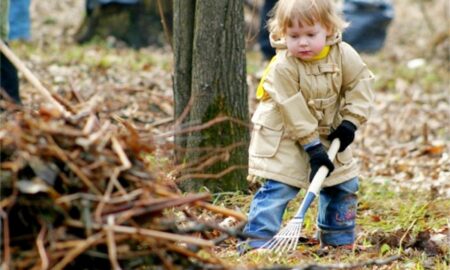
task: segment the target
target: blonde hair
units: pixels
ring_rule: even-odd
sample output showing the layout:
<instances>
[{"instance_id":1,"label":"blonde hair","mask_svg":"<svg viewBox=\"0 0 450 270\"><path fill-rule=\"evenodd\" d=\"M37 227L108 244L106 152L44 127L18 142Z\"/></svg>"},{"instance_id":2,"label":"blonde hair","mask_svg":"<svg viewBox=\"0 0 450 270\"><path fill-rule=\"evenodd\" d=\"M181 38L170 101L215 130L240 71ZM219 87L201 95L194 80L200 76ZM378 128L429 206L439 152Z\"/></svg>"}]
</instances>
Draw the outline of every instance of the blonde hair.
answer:
<instances>
[{"instance_id":1,"label":"blonde hair","mask_svg":"<svg viewBox=\"0 0 450 270\"><path fill-rule=\"evenodd\" d=\"M318 22L329 31L332 33L343 31L348 25L340 15L332 0L279 0L271 12L271 18L268 23L269 31L277 36L281 37L285 35L287 28L293 25L294 20L297 20L302 25L312 25L317 22Z\"/></svg>"}]
</instances>

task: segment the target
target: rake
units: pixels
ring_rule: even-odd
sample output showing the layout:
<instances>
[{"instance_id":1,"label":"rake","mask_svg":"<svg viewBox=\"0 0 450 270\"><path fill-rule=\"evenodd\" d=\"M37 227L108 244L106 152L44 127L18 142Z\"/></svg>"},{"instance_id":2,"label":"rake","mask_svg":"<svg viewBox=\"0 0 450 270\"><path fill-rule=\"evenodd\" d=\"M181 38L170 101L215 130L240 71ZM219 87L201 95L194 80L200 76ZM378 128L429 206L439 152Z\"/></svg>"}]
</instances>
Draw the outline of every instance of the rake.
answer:
<instances>
[{"instance_id":1,"label":"rake","mask_svg":"<svg viewBox=\"0 0 450 270\"><path fill-rule=\"evenodd\" d=\"M328 168L321 166L312 181L302 202L300 207L294 217L270 240L260 247L260 249L267 249L277 253L281 253L295 250L301 235L301 231L305 215L311 204L320 191L322 184L328 173ZM340 147L340 143L339 139L334 139L327 153L331 161L332 159L333 161Z\"/></svg>"}]
</instances>

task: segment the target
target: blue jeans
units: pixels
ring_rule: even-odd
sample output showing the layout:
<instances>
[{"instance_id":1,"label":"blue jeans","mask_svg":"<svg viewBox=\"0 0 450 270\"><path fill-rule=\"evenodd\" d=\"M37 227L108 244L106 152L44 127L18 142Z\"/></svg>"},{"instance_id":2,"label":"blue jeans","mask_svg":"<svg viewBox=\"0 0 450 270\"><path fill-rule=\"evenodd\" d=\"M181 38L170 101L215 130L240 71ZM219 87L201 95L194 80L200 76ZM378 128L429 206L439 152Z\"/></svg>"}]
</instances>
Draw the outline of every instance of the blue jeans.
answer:
<instances>
[{"instance_id":1,"label":"blue jeans","mask_svg":"<svg viewBox=\"0 0 450 270\"><path fill-rule=\"evenodd\" d=\"M359 179L356 177L343 183L334 186L323 188L320 193L319 200L317 224L319 229L318 237L323 245L330 245L335 246L351 244L355 241L355 226L357 199L356 193L359 186ZM238 251L242 253L246 249L259 248L274 236L279 231L282 221L282 217L289 201L296 197L300 189L283 183L268 179L255 195L251 204L248 217L248 222L244 228L243 232L252 238L238 244Z\"/></svg>"},{"instance_id":2,"label":"blue jeans","mask_svg":"<svg viewBox=\"0 0 450 270\"><path fill-rule=\"evenodd\" d=\"M9 40L15 40L19 39L28 40L30 39L30 24L31 26L29 9L30 5L30 0L14 0L10 2L9 17L9 37L8 35Z\"/></svg>"},{"instance_id":3,"label":"blue jeans","mask_svg":"<svg viewBox=\"0 0 450 270\"><path fill-rule=\"evenodd\" d=\"M269 19L270 18L269 13L273 8L278 0L265 0L261 10L260 17L260 28L258 40L260 47L262 53L265 60L270 60L275 54L275 49L271 46L269 36L269 31L267 27L267 23Z\"/></svg>"}]
</instances>

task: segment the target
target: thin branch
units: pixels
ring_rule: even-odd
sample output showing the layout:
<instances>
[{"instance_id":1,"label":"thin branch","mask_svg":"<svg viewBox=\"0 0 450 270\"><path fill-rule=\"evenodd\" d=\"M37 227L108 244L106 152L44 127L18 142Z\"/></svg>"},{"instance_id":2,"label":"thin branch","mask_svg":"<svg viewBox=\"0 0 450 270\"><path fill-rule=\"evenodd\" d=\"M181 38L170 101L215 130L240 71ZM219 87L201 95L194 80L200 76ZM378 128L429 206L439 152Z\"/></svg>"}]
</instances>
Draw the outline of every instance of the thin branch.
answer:
<instances>
[{"instance_id":1,"label":"thin branch","mask_svg":"<svg viewBox=\"0 0 450 270\"><path fill-rule=\"evenodd\" d=\"M112 147L115 152L118 156L122 164L119 168L121 172L122 171L132 168L131 167L131 163L124 151L123 148L118 140L115 136L112 136L111 139L112 143Z\"/></svg>"},{"instance_id":2,"label":"thin branch","mask_svg":"<svg viewBox=\"0 0 450 270\"><path fill-rule=\"evenodd\" d=\"M161 2L161 0L157 0L158 8L160 15L161 21L164 31L166 38L173 52L173 50L172 39L170 31L167 25L166 18L164 15L164 11Z\"/></svg>"},{"instance_id":3,"label":"thin branch","mask_svg":"<svg viewBox=\"0 0 450 270\"><path fill-rule=\"evenodd\" d=\"M214 212L222 214L222 215L234 217L238 219L238 220L245 221L247 220L247 216L246 215L236 211L231 210L227 208L217 206L206 202L200 201L199 201L195 203L196 205L204 208Z\"/></svg>"},{"instance_id":4,"label":"thin branch","mask_svg":"<svg viewBox=\"0 0 450 270\"><path fill-rule=\"evenodd\" d=\"M86 200L95 201L97 202L102 200L102 197L100 196L89 193L85 193L79 192L80 193L76 193L59 197L54 201L58 204L67 204L71 202L69 201L82 199ZM143 190L139 188L132 191L122 196L118 197L111 198L105 203L110 204L117 204L127 202L143 194Z\"/></svg>"},{"instance_id":5,"label":"thin branch","mask_svg":"<svg viewBox=\"0 0 450 270\"><path fill-rule=\"evenodd\" d=\"M136 234L153 238L163 239L178 242L186 243L201 246L210 247L214 246L214 242L207 240L202 239L188 236L180 235L159 231L141 228L114 225L110 228L117 233Z\"/></svg>"},{"instance_id":6,"label":"thin branch","mask_svg":"<svg viewBox=\"0 0 450 270\"><path fill-rule=\"evenodd\" d=\"M403 249L402 246L403 242L405 238L409 232L413 227L420 217L421 216L417 217L413 220L408 228L401 238L399 242L399 253L401 253ZM429 206L431 202L428 202L424 205L423 205L419 211L414 211L414 214L419 213L419 214L424 212L422 211ZM422 215L423 217L423 214Z\"/></svg>"},{"instance_id":7,"label":"thin branch","mask_svg":"<svg viewBox=\"0 0 450 270\"><path fill-rule=\"evenodd\" d=\"M1 219L0 220L3 220L2 224L0 224L3 228L3 247L4 245L3 252L3 260L2 269L4 265L6 267L10 265L11 259L10 237L9 225L8 214L4 212L2 208L0 208L0 215Z\"/></svg>"},{"instance_id":8,"label":"thin branch","mask_svg":"<svg viewBox=\"0 0 450 270\"><path fill-rule=\"evenodd\" d=\"M407 229L400 239L399 244L399 254L403 249L403 242L405 238L413 227L418 220L418 218L414 219L413 221Z\"/></svg>"},{"instance_id":9,"label":"thin branch","mask_svg":"<svg viewBox=\"0 0 450 270\"><path fill-rule=\"evenodd\" d=\"M250 125L249 124L245 122L231 117L225 116L219 116L207 122L200 125L195 126L181 130L173 131L161 134L154 137L159 138L170 137L170 136L198 131L208 128L218 123L226 121L230 121L244 126L250 127Z\"/></svg>"},{"instance_id":10,"label":"thin branch","mask_svg":"<svg viewBox=\"0 0 450 270\"><path fill-rule=\"evenodd\" d=\"M121 269L117 259L117 254L116 243L114 237L114 233L112 229L111 229L114 224L114 216L110 215L107 219L107 226L104 227L105 232L106 230L107 242L109 258L111 265L114 270L117 270Z\"/></svg>"},{"instance_id":11,"label":"thin branch","mask_svg":"<svg viewBox=\"0 0 450 270\"><path fill-rule=\"evenodd\" d=\"M71 162L67 156L61 148L56 144L51 136L47 136L48 142L52 144L48 146L50 150L51 148L61 160L66 163L69 168L76 174L85 185L97 195L101 195L101 193L99 190L89 179L75 163Z\"/></svg>"},{"instance_id":12,"label":"thin branch","mask_svg":"<svg viewBox=\"0 0 450 270\"><path fill-rule=\"evenodd\" d=\"M98 241L104 237L104 232L100 232L98 233L93 235L89 237L84 241L83 241L78 245L66 254L66 256L57 264L51 269L54 270L61 270L63 269L77 257L83 252Z\"/></svg>"},{"instance_id":13,"label":"thin branch","mask_svg":"<svg viewBox=\"0 0 450 270\"><path fill-rule=\"evenodd\" d=\"M208 210L228 216L234 217L242 221L246 221L247 219L246 215L243 214L239 212L231 210L227 208L221 207L202 201L195 201L194 205L202 207ZM178 197L179 195L173 193L165 189L161 188L155 188L155 193L156 193L163 196L172 197Z\"/></svg>"},{"instance_id":14,"label":"thin branch","mask_svg":"<svg viewBox=\"0 0 450 270\"><path fill-rule=\"evenodd\" d=\"M104 136L110 127L111 125L111 123L108 119L101 127L99 130L93 133L92 133L86 138L80 136L75 140L76 144L80 145L81 146L85 149L88 149L91 144L92 144L99 139L104 137ZM81 132L84 133L84 131Z\"/></svg>"},{"instance_id":15,"label":"thin branch","mask_svg":"<svg viewBox=\"0 0 450 270\"><path fill-rule=\"evenodd\" d=\"M131 163L125 153L119 142L115 136L112 136L111 139L112 143L112 147L118 156L122 164L120 167L115 167L111 176L106 190L104 194L103 198L98 205L95 213L96 221L99 222L101 221L101 217L105 203L110 200L114 185L125 197L127 194L126 190L122 186L117 179L121 172L130 168L131 168Z\"/></svg>"},{"instance_id":16,"label":"thin branch","mask_svg":"<svg viewBox=\"0 0 450 270\"><path fill-rule=\"evenodd\" d=\"M86 123L82 131L82 132L84 135L88 135L92 133L94 128L98 122L98 118L93 114L91 114L86 122Z\"/></svg>"},{"instance_id":17,"label":"thin branch","mask_svg":"<svg viewBox=\"0 0 450 270\"><path fill-rule=\"evenodd\" d=\"M205 147L189 148L189 151L194 152L198 151L199 152L206 152L207 154L195 160L185 163L183 163L175 167L169 174L171 175L175 175L182 171L186 172L199 171L212 164L213 160L224 160L224 158L227 158L229 152L236 148L244 145L244 142L237 142L222 148L214 147ZM179 149L180 153L188 151L186 149Z\"/></svg>"},{"instance_id":18,"label":"thin branch","mask_svg":"<svg viewBox=\"0 0 450 270\"><path fill-rule=\"evenodd\" d=\"M195 97L193 96L191 96L188 102L188 103L181 114L176 120L174 126L177 127L180 125L187 116L191 109L193 105Z\"/></svg>"},{"instance_id":19,"label":"thin branch","mask_svg":"<svg viewBox=\"0 0 450 270\"><path fill-rule=\"evenodd\" d=\"M247 169L249 167L246 165L233 165L222 171L216 174L200 173L195 173L183 175L183 176L176 179L176 182L179 183L188 179L194 178L207 179L218 179L231 172L235 170L243 169Z\"/></svg>"},{"instance_id":20,"label":"thin branch","mask_svg":"<svg viewBox=\"0 0 450 270\"><path fill-rule=\"evenodd\" d=\"M38 250L39 256L41 259L41 269L48 269L49 265L49 262L48 257L46 253L44 241L45 235L47 231L47 227L45 223L43 222L42 221L41 229L36 240L36 245Z\"/></svg>"},{"instance_id":21,"label":"thin branch","mask_svg":"<svg viewBox=\"0 0 450 270\"><path fill-rule=\"evenodd\" d=\"M128 210L123 210L117 215L118 219L117 223L121 224L127 220L132 217L138 216L153 212L160 211L167 208L180 206L194 203L201 200L205 200L210 198L210 193L200 193L194 195L178 198L168 198L161 199L155 202L155 200L149 200L146 205L137 208L133 207L141 203L138 202L134 205Z\"/></svg>"}]
</instances>

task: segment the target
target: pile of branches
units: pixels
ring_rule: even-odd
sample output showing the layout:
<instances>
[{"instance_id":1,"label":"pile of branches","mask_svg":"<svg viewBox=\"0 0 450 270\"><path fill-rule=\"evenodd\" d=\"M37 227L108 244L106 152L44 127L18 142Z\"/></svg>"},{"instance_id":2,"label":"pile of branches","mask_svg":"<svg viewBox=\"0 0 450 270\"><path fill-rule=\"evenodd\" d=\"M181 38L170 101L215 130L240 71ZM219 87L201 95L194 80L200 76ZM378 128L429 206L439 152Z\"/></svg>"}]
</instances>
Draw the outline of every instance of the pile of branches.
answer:
<instances>
[{"instance_id":1,"label":"pile of branches","mask_svg":"<svg viewBox=\"0 0 450 270\"><path fill-rule=\"evenodd\" d=\"M70 118L63 115L57 110L43 108L35 110L13 107L2 107L0 137L1 168L0 205L3 269L143 269L147 266L159 266L166 269L193 269L224 268L223 263L212 253L212 247L232 236L236 235L245 218L242 214L208 203L211 194L206 193L181 195L175 185L154 164L156 146L150 140L142 141L132 125L117 117L100 120L95 113ZM234 229L220 227L218 220L232 218L238 222ZM212 216L218 218L207 221L201 216Z\"/></svg>"}]
</instances>

